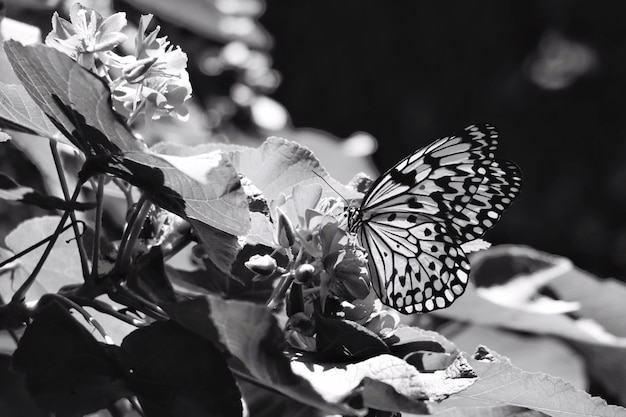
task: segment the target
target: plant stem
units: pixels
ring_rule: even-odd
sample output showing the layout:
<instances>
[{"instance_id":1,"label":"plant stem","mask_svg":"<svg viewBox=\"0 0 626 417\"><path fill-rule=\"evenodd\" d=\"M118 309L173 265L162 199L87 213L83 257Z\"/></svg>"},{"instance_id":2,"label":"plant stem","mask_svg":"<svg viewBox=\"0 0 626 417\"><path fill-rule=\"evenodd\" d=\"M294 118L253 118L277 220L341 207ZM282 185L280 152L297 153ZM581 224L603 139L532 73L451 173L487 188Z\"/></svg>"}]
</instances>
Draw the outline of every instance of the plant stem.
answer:
<instances>
[{"instance_id":1,"label":"plant stem","mask_svg":"<svg viewBox=\"0 0 626 417\"><path fill-rule=\"evenodd\" d=\"M138 202L124 231L115 268L117 273L125 274L130 264L132 255L135 249L136 244L146 218L152 205L143 194Z\"/></svg>"},{"instance_id":2,"label":"plant stem","mask_svg":"<svg viewBox=\"0 0 626 417\"><path fill-rule=\"evenodd\" d=\"M64 227L64 225L70 215L71 210L66 210L62 216L57 227L50 238L49 242L37 264L29 276L13 295L11 302L19 303L23 302L26 293L30 288L34 282L38 274L41 270L45 262ZM80 194L82 183L78 182L73 194L69 201L74 203Z\"/></svg>"},{"instance_id":3,"label":"plant stem","mask_svg":"<svg viewBox=\"0 0 626 417\"><path fill-rule=\"evenodd\" d=\"M142 327L148 325L145 321L135 318L126 315L116 310L112 306L105 302L98 300L94 299L90 299L68 295L66 295L66 299L67 298L75 302L80 305L90 307L100 312L111 316L136 327Z\"/></svg>"},{"instance_id":4,"label":"plant stem","mask_svg":"<svg viewBox=\"0 0 626 417\"><path fill-rule=\"evenodd\" d=\"M269 299L267 303L267 307L272 310L276 308L285 297L287 291L291 285L295 277L295 273L285 273L281 278L281 280L278 285L273 292Z\"/></svg>"},{"instance_id":5,"label":"plant stem","mask_svg":"<svg viewBox=\"0 0 626 417\"><path fill-rule=\"evenodd\" d=\"M66 306L75 310L82 315L84 319L96 329L102 336L107 344L111 345L115 344L113 340L107 333L100 323L81 306L75 302L61 295L55 293L47 294L47 296L55 299L66 305Z\"/></svg>"},{"instance_id":6,"label":"plant stem","mask_svg":"<svg viewBox=\"0 0 626 417\"><path fill-rule=\"evenodd\" d=\"M170 259L187 246L192 241L192 237L191 233L185 233L185 234L176 239L171 245L171 248L163 254L163 260L166 261Z\"/></svg>"},{"instance_id":7,"label":"plant stem","mask_svg":"<svg viewBox=\"0 0 626 417\"><path fill-rule=\"evenodd\" d=\"M0 269L6 265L18 259L24 255L36 249L52 239L54 234L45 238L25 249L16 254L11 257L6 259L0 263ZM62 228L60 232L61 234L73 225L67 225Z\"/></svg>"},{"instance_id":8,"label":"plant stem","mask_svg":"<svg viewBox=\"0 0 626 417\"><path fill-rule=\"evenodd\" d=\"M103 206L104 184L105 176L99 174L96 195L96 202L95 225L92 259L91 282L94 283L98 277L98 269L100 254L100 240L103 211Z\"/></svg>"},{"instance_id":9,"label":"plant stem","mask_svg":"<svg viewBox=\"0 0 626 417\"><path fill-rule=\"evenodd\" d=\"M76 215L72 209L69 213L72 223L72 227L73 227L80 258L83 277L86 283L91 283L91 277L89 273L89 269L88 260L83 242L82 237L78 229ZM70 200L70 196L68 187L58 149L57 142L55 141L50 141L50 146L56 169L66 202ZM78 190L80 190L79 186Z\"/></svg>"}]
</instances>

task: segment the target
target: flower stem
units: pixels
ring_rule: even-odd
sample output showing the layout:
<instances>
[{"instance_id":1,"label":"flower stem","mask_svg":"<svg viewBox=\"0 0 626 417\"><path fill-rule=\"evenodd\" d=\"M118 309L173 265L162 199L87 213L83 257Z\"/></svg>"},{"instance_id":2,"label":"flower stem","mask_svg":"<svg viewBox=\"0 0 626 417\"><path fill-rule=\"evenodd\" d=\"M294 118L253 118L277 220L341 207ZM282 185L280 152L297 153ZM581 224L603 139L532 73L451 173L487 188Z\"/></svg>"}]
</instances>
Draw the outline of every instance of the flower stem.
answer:
<instances>
[{"instance_id":1,"label":"flower stem","mask_svg":"<svg viewBox=\"0 0 626 417\"><path fill-rule=\"evenodd\" d=\"M103 211L103 205L104 185L105 175L99 175L96 193L96 204L95 225L92 258L91 283L95 282L98 277L98 269L100 254L100 242Z\"/></svg>"},{"instance_id":2,"label":"flower stem","mask_svg":"<svg viewBox=\"0 0 626 417\"><path fill-rule=\"evenodd\" d=\"M132 255L135 249L135 247L146 218L152 206L150 202L142 195L138 202L124 231L115 268L117 273L125 274L130 264Z\"/></svg>"},{"instance_id":3,"label":"flower stem","mask_svg":"<svg viewBox=\"0 0 626 417\"><path fill-rule=\"evenodd\" d=\"M23 301L26 293L31 287L42 268L53 247L64 228L64 225L70 215L71 210L66 210L62 216L57 227L50 238L49 242L35 267L29 276L13 295L11 302L19 303ZM82 183L78 183L70 200L70 202L75 202L80 194Z\"/></svg>"},{"instance_id":4,"label":"flower stem","mask_svg":"<svg viewBox=\"0 0 626 417\"><path fill-rule=\"evenodd\" d=\"M47 296L57 300L66 306L73 309L83 316L83 318L97 330L101 334L104 339L105 343L111 345L115 344L113 340L107 333L100 323L81 306L75 302L61 295L55 293L47 294Z\"/></svg>"},{"instance_id":5,"label":"flower stem","mask_svg":"<svg viewBox=\"0 0 626 417\"><path fill-rule=\"evenodd\" d=\"M52 239L54 235L51 235L43 239L27 248L12 256L0 262L0 269L6 265L18 259L24 255L36 249ZM61 229L60 233L61 233L74 226L70 225L65 226Z\"/></svg>"},{"instance_id":6,"label":"flower stem","mask_svg":"<svg viewBox=\"0 0 626 417\"><path fill-rule=\"evenodd\" d=\"M279 304L285 299L286 293L295 278L295 274L291 273L285 273L281 278L281 280L278 285L273 292L269 299L267 303L267 307L272 310L278 307Z\"/></svg>"},{"instance_id":7,"label":"flower stem","mask_svg":"<svg viewBox=\"0 0 626 417\"><path fill-rule=\"evenodd\" d=\"M72 227L73 227L80 258L82 271L84 280L88 283L91 281L91 277L89 273L89 269L88 260L82 238L82 235L78 229L76 216L73 210L69 210L69 215L72 221ZM60 182L64 197L66 201L70 201L70 196L68 187L58 149L57 142L55 141L50 141L50 147L58 177ZM76 189L80 190L80 186Z\"/></svg>"}]
</instances>

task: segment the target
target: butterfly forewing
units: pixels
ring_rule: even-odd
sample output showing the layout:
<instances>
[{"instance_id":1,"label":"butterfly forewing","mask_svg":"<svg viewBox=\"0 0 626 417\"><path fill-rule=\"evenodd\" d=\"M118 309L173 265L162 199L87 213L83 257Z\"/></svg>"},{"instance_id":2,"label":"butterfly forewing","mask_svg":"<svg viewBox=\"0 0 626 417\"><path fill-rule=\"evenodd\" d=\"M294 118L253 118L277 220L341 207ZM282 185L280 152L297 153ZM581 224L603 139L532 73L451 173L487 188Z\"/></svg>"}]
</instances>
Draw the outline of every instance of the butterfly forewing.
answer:
<instances>
[{"instance_id":1,"label":"butterfly forewing","mask_svg":"<svg viewBox=\"0 0 626 417\"><path fill-rule=\"evenodd\" d=\"M382 302L404 313L423 312L447 307L464 291L469 276L469 264L460 246L465 242L481 237L500 217L519 191L521 180L519 169L511 162L495 160L494 153L497 147L497 133L492 126L469 126L460 134L441 139L405 158L377 179L363 199L354 228L360 242L369 252L368 264L372 283Z\"/></svg>"}]
</instances>

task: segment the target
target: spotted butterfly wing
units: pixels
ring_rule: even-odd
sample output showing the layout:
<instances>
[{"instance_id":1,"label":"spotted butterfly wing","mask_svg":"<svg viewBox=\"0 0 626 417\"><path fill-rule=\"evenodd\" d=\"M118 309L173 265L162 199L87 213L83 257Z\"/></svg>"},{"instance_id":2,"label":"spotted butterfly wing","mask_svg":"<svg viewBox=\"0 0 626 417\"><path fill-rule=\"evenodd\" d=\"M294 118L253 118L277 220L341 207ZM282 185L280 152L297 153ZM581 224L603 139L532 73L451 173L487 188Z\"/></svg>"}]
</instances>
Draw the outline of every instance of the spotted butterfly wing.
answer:
<instances>
[{"instance_id":1,"label":"spotted butterfly wing","mask_svg":"<svg viewBox=\"0 0 626 417\"><path fill-rule=\"evenodd\" d=\"M359 242L368 252L368 266L373 286L383 303L405 314L424 312L447 307L464 292L469 276L470 266L460 244L479 238L494 225L519 192L521 184L521 175L517 166L511 162L494 159L498 136L495 129L488 125L468 126L462 133L438 140L408 156L378 178L366 194L351 223L351 231L356 232Z\"/></svg>"}]
</instances>

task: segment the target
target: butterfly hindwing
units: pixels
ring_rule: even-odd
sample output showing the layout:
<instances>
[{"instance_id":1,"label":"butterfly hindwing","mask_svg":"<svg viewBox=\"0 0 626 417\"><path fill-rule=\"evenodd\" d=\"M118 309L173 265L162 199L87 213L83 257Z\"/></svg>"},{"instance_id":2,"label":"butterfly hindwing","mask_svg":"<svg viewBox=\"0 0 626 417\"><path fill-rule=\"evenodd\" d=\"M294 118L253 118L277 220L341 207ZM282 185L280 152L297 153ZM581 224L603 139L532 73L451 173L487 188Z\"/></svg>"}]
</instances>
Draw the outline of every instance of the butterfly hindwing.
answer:
<instances>
[{"instance_id":1,"label":"butterfly hindwing","mask_svg":"<svg viewBox=\"0 0 626 417\"><path fill-rule=\"evenodd\" d=\"M461 134L438 140L406 157L376 180L364 197L356 221L351 222L360 242L369 253L368 267L373 285L382 302L404 313L424 312L447 307L465 290L469 273L469 264L461 248L461 244L480 237L494 225L518 193L521 185L521 175L515 163L495 159L498 137L496 130L488 125L468 126Z\"/></svg>"},{"instance_id":2,"label":"butterfly hindwing","mask_svg":"<svg viewBox=\"0 0 626 417\"><path fill-rule=\"evenodd\" d=\"M429 311L449 306L465 289L469 275L469 264L462 250L454 241L442 223L432 221L426 217L409 214L380 214L373 217L359 229L358 239L368 252L368 265L372 284L382 302L405 314Z\"/></svg>"}]
</instances>

